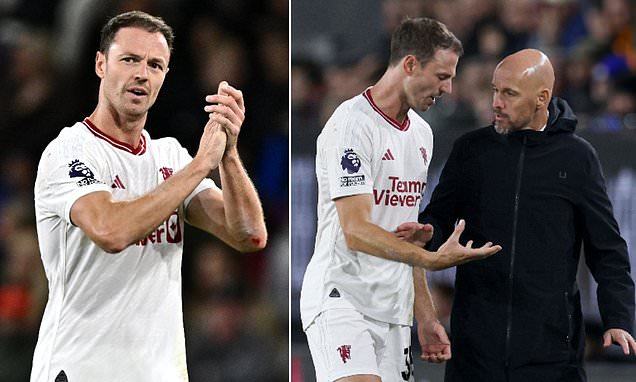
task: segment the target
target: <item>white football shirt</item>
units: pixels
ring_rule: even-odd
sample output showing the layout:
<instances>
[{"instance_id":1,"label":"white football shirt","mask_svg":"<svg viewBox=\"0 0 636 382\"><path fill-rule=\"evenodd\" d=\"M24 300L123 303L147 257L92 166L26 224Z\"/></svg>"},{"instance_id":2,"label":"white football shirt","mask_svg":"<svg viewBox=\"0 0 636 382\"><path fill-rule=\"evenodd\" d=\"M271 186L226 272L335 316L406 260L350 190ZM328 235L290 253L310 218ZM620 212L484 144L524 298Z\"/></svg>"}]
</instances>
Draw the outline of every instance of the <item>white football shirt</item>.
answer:
<instances>
[{"instance_id":1,"label":"white football shirt","mask_svg":"<svg viewBox=\"0 0 636 382\"><path fill-rule=\"evenodd\" d=\"M414 291L411 266L348 249L335 206L334 199L357 194L371 194L373 201L371 221L389 232L395 230L400 223L417 220L420 201L425 188L428 168L433 146L433 136L429 125L411 109L403 122L399 123L386 115L374 104L369 87L364 93L346 101L338 107L326 124L317 141L316 174L318 182L318 225L314 253L305 273L300 299L301 317L305 330L318 314L326 309L345 306L354 308L374 319L393 324L412 325Z\"/></svg>"},{"instance_id":2,"label":"white football shirt","mask_svg":"<svg viewBox=\"0 0 636 382\"><path fill-rule=\"evenodd\" d=\"M40 161L35 186L35 205L40 252L48 281L49 297L41 324L38 341L34 355L31 382L50 382L63 373L70 382L89 381L126 382L187 381L181 293L181 270L185 208L194 195L203 190L217 186L209 179L203 180L176 211L144 239L116 254L109 254L101 249L70 221L70 210L75 201L86 194L98 191L110 191L116 200L128 200L146 194L193 160L174 138L151 140L147 132L143 131L138 147L134 148L103 133L87 119L70 127L65 128L46 148ZM120 229L126 229L124 221Z\"/></svg>"}]
</instances>

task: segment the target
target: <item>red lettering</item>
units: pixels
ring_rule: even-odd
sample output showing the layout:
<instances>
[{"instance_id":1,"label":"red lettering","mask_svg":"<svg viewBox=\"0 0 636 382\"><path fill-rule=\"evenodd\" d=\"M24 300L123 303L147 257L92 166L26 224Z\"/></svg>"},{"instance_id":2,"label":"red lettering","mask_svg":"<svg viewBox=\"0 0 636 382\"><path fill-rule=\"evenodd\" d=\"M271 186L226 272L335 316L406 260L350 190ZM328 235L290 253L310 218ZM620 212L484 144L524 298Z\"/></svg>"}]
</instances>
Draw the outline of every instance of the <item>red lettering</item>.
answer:
<instances>
[{"instance_id":1,"label":"red lettering","mask_svg":"<svg viewBox=\"0 0 636 382\"><path fill-rule=\"evenodd\" d=\"M417 207L422 197L421 193L424 189L427 183L413 180L400 180L400 177L396 176L388 176L387 178L390 182L390 187L383 189L374 189L373 191L374 201L376 205Z\"/></svg>"},{"instance_id":2,"label":"red lettering","mask_svg":"<svg viewBox=\"0 0 636 382\"><path fill-rule=\"evenodd\" d=\"M179 219L178 212L174 211L164 223L153 232L149 233L147 237L137 242L136 245L141 246L147 245L149 241L154 244L155 243L162 243L162 238L165 232L165 241L169 243L179 243L182 239L181 228Z\"/></svg>"},{"instance_id":3,"label":"red lettering","mask_svg":"<svg viewBox=\"0 0 636 382\"><path fill-rule=\"evenodd\" d=\"M396 191L396 182L399 181L399 177L391 176L389 176L388 179L391 180L391 191Z\"/></svg>"},{"instance_id":4,"label":"red lettering","mask_svg":"<svg viewBox=\"0 0 636 382\"><path fill-rule=\"evenodd\" d=\"M165 224L166 228L166 239L168 243L178 243L182 241L181 229L178 214L177 212L173 212L168 219Z\"/></svg>"},{"instance_id":5,"label":"red lettering","mask_svg":"<svg viewBox=\"0 0 636 382\"><path fill-rule=\"evenodd\" d=\"M376 205L379 205L381 202L385 192L385 190L380 190L382 191L378 193L378 190L374 189L373 191L374 195L374 200Z\"/></svg>"},{"instance_id":6,"label":"red lettering","mask_svg":"<svg viewBox=\"0 0 636 382\"><path fill-rule=\"evenodd\" d=\"M165 230L163 227L159 227L156 232L157 242L157 243L161 243L161 237Z\"/></svg>"},{"instance_id":7,"label":"red lettering","mask_svg":"<svg viewBox=\"0 0 636 382\"><path fill-rule=\"evenodd\" d=\"M374 201L376 205L395 206L401 206L416 207L422 198L421 194L414 195L412 194L393 194L388 190L380 190L374 189Z\"/></svg>"}]
</instances>

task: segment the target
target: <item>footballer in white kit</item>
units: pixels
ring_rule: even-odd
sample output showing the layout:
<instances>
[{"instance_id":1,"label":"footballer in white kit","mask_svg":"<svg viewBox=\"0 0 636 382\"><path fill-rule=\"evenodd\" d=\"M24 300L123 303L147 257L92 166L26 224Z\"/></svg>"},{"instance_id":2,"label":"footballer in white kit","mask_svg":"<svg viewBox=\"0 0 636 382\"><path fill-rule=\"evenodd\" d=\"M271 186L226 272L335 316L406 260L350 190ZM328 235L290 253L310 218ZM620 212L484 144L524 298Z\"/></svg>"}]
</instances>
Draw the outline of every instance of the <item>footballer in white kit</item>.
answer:
<instances>
[{"instance_id":1,"label":"footballer in white kit","mask_svg":"<svg viewBox=\"0 0 636 382\"><path fill-rule=\"evenodd\" d=\"M106 135L86 119L70 127L63 129L57 138L48 145L39 164L35 189L35 204L40 250L49 285L49 298L43 317L33 361L31 382L71 381L102 381L168 382L188 380L186 364L181 294L181 268L183 241L184 211L191 199L204 189L217 187L211 179L204 179L169 218L146 237L117 254L109 254L96 245L70 218L71 207L80 197L96 191L109 191L115 200L127 200L147 194L193 159L174 138L152 140L145 129L136 148Z\"/></svg>"},{"instance_id":2,"label":"footballer in white kit","mask_svg":"<svg viewBox=\"0 0 636 382\"><path fill-rule=\"evenodd\" d=\"M373 201L371 221L387 231L393 231L400 224L417 218L420 203L426 184L427 173L433 147L433 136L429 125L411 109L401 124L380 111L371 96L370 87L364 93L342 103L327 122L317 141L316 175L318 180L318 226L314 253L306 271L302 287L300 304L303 327L307 335L319 381L337 379L348 375L365 374L384 375L395 372L398 380L412 380L412 357L410 351L410 328L412 324L414 295L412 267L407 264L389 260L350 250L347 246L334 201L336 198L360 194L371 194ZM378 347L375 354L355 354L364 344L355 343L369 341L359 334L366 331L372 332L374 336L386 338L395 337Z\"/></svg>"},{"instance_id":3,"label":"footballer in white kit","mask_svg":"<svg viewBox=\"0 0 636 382\"><path fill-rule=\"evenodd\" d=\"M318 183L318 225L314 253L305 273L300 300L301 317L319 382L329 382L337 380L373 382L414 381L410 334L414 316L418 322L417 332L423 361L443 362L451 358L451 346L444 328L440 323L422 269L441 269L492 255L502 248L488 243L479 248L471 248L471 241L464 245L458 242L466 224L461 218L454 231L436 253L422 248L432 235L432 226L415 223L426 183L429 162L432 154L433 142L431 127L414 111L426 111L444 94L451 94L459 56L463 53L462 43L441 23L429 18L406 18L395 29L391 38L391 52L387 69L376 83L361 94L342 103L327 122L317 141L316 172Z\"/></svg>"}]
</instances>

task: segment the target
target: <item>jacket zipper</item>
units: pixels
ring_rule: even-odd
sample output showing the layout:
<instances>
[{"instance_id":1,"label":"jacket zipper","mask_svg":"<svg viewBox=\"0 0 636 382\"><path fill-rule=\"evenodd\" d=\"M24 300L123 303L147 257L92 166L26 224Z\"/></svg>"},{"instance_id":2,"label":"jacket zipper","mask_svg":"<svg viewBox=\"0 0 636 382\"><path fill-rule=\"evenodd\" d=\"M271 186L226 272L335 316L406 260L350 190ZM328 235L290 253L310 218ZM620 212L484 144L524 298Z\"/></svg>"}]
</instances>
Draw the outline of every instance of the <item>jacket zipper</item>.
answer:
<instances>
[{"instance_id":1,"label":"jacket zipper","mask_svg":"<svg viewBox=\"0 0 636 382\"><path fill-rule=\"evenodd\" d=\"M568 332L565 339L569 356L570 363L575 363L576 353L577 352L573 351L571 345L574 334L573 329L573 322L572 324L573 313L570 308L569 299L569 294L567 290L564 293L566 313L567 313L568 327Z\"/></svg>"},{"instance_id":2,"label":"jacket zipper","mask_svg":"<svg viewBox=\"0 0 636 382\"><path fill-rule=\"evenodd\" d=\"M564 291L565 306L567 315L568 325L568 331L566 335L565 342L569 345L571 341L573 333L572 326L572 314L569 305L569 295L568 291Z\"/></svg>"},{"instance_id":3,"label":"jacket zipper","mask_svg":"<svg viewBox=\"0 0 636 382\"><path fill-rule=\"evenodd\" d=\"M513 284L514 278L514 263L516 251L517 227L521 182L524 162L527 137L524 135L518 164L513 215L512 235L511 246L511 252L509 274L509 287L508 294L507 319L505 353L505 364L507 370L510 363L511 344L510 346L511 334L512 310Z\"/></svg>"}]
</instances>

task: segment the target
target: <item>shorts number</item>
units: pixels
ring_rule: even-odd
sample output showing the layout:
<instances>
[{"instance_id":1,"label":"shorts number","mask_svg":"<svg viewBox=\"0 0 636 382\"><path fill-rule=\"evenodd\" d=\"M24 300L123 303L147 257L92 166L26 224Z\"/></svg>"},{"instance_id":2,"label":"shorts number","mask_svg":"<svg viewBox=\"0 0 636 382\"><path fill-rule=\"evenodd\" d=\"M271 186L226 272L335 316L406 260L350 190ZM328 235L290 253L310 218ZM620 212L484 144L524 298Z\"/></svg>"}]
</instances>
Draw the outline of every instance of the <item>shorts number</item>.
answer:
<instances>
[{"instance_id":1,"label":"shorts number","mask_svg":"<svg viewBox=\"0 0 636 382\"><path fill-rule=\"evenodd\" d=\"M410 345L408 348L404 348L405 363L406 367L406 371L402 371L401 374L403 380L405 381L409 381L410 379L414 374L413 360L412 353L412 349Z\"/></svg>"}]
</instances>

